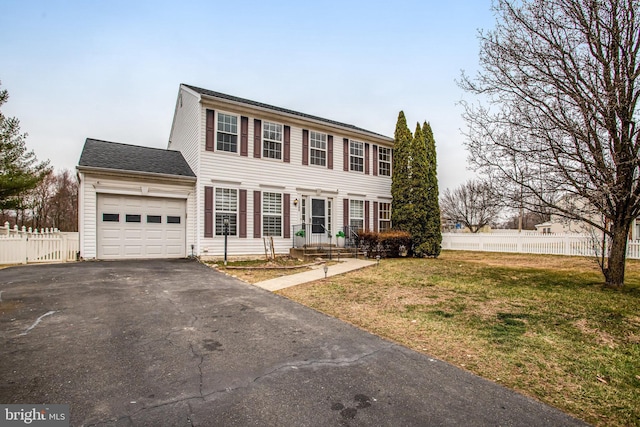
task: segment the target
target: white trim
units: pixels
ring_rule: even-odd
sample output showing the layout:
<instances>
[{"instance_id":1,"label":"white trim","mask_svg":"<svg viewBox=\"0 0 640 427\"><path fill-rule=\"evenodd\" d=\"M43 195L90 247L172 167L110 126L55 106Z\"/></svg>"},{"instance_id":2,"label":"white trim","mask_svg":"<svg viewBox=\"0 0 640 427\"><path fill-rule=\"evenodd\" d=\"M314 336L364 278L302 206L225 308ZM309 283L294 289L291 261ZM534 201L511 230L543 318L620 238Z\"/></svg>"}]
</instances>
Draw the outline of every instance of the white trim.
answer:
<instances>
[{"instance_id":1,"label":"white trim","mask_svg":"<svg viewBox=\"0 0 640 427\"><path fill-rule=\"evenodd\" d=\"M101 184L98 182L92 185L96 193L109 194L127 195L151 197L171 198L178 199L187 199L191 192L192 191L174 191L158 190L144 186L121 186Z\"/></svg>"},{"instance_id":2,"label":"white trim","mask_svg":"<svg viewBox=\"0 0 640 427\"><path fill-rule=\"evenodd\" d=\"M154 178L159 178L174 181L184 181L195 182L197 181L197 177L167 174L161 173L147 172L123 170L109 168L78 166L76 168L78 172L93 173L97 175L102 174L114 176L120 178L124 178L128 177L135 178L143 177Z\"/></svg>"},{"instance_id":3,"label":"white trim","mask_svg":"<svg viewBox=\"0 0 640 427\"><path fill-rule=\"evenodd\" d=\"M260 189L261 188L272 189L285 190L286 188L287 187L282 185L264 184L259 184Z\"/></svg>"},{"instance_id":4,"label":"white trim","mask_svg":"<svg viewBox=\"0 0 640 427\"><path fill-rule=\"evenodd\" d=\"M216 184L229 185L242 186L242 182L241 181L225 180L212 178L211 181L212 183Z\"/></svg>"},{"instance_id":5,"label":"white trim","mask_svg":"<svg viewBox=\"0 0 640 427\"><path fill-rule=\"evenodd\" d=\"M301 194L306 195L316 195L318 196L324 194L338 195L339 194L339 190L330 190L318 188L310 188L296 187L296 191Z\"/></svg>"}]
</instances>

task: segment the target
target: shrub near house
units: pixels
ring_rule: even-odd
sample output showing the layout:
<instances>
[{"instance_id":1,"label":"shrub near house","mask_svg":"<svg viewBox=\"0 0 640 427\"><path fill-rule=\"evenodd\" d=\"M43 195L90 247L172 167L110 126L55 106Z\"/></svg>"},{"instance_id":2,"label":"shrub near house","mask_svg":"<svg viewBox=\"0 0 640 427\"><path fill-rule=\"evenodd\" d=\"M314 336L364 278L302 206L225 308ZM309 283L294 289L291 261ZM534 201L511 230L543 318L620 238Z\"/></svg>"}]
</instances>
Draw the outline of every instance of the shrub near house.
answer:
<instances>
[{"instance_id":1,"label":"shrub near house","mask_svg":"<svg viewBox=\"0 0 640 427\"><path fill-rule=\"evenodd\" d=\"M366 232L364 231L360 233L361 245L362 250L366 252L369 257L398 257L407 255L407 248L411 247L412 242L410 234L404 231L389 230L384 232Z\"/></svg>"}]
</instances>

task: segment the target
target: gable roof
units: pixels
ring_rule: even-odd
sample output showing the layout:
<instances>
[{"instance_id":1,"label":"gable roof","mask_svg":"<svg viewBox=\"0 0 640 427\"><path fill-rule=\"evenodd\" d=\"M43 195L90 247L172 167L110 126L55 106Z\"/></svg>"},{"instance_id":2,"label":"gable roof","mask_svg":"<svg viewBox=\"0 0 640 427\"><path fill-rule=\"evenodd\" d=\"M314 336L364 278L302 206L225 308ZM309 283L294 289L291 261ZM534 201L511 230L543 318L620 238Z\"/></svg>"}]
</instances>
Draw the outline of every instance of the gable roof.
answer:
<instances>
[{"instance_id":1,"label":"gable roof","mask_svg":"<svg viewBox=\"0 0 640 427\"><path fill-rule=\"evenodd\" d=\"M261 108L284 114L291 115L336 126L359 132L367 133L373 135L391 140L394 140L387 136L348 124L304 113L255 101L205 89L183 83L182 86L186 87L204 96L209 97L217 98Z\"/></svg>"},{"instance_id":2,"label":"gable roof","mask_svg":"<svg viewBox=\"0 0 640 427\"><path fill-rule=\"evenodd\" d=\"M91 168L117 170L137 173L169 175L194 178L196 177L183 156L181 152L163 149L138 146L99 140L87 138L79 162L79 168Z\"/></svg>"}]
</instances>

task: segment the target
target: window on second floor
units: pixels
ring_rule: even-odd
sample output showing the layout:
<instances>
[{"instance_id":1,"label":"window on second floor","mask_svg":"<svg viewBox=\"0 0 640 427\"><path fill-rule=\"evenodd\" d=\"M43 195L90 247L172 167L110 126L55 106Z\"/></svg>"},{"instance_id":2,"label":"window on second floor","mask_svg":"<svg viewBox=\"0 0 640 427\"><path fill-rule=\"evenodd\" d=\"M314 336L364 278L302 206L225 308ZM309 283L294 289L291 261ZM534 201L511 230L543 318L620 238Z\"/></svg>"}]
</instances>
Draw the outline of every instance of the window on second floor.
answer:
<instances>
[{"instance_id":1,"label":"window on second floor","mask_svg":"<svg viewBox=\"0 0 640 427\"><path fill-rule=\"evenodd\" d=\"M310 162L313 165L326 166L327 150L327 134L311 131L310 132L309 136Z\"/></svg>"},{"instance_id":2,"label":"window on second floor","mask_svg":"<svg viewBox=\"0 0 640 427\"><path fill-rule=\"evenodd\" d=\"M379 169L378 174L381 176L391 176L391 148L383 147L379 147L378 152L378 163Z\"/></svg>"},{"instance_id":3,"label":"window on second floor","mask_svg":"<svg viewBox=\"0 0 640 427\"><path fill-rule=\"evenodd\" d=\"M237 116L222 113L218 113L217 141L217 150L237 153L238 128L237 123Z\"/></svg>"},{"instance_id":4,"label":"window on second floor","mask_svg":"<svg viewBox=\"0 0 640 427\"><path fill-rule=\"evenodd\" d=\"M263 123L263 157L265 158L282 159L283 125L265 121Z\"/></svg>"},{"instance_id":5,"label":"window on second floor","mask_svg":"<svg viewBox=\"0 0 640 427\"><path fill-rule=\"evenodd\" d=\"M356 141L350 141L350 166L349 171L364 172L364 143Z\"/></svg>"}]
</instances>

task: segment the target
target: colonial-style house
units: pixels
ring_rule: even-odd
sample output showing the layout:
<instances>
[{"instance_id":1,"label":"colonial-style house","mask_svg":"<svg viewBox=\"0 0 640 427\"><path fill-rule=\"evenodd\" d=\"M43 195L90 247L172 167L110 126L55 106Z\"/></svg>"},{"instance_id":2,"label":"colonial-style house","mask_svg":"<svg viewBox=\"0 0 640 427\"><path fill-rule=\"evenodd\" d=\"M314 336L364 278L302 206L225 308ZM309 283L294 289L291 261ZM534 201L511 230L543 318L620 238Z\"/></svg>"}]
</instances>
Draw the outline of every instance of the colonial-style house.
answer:
<instances>
[{"instance_id":1,"label":"colonial-style house","mask_svg":"<svg viewBox=\"0 0 640 427\"><path fill-rule=\"evenodd\" d=\"M295 234L314 238L314 242L331 242L338 231L360 229L377 231L389 228L391 215L391 176L393 139L352 125L183 84L179 89L167 150L158 149L87 139L77 168L80 180L79 217L81 257L103 259L177 257L192 255L217 257L222 255L226 236L228 255L264 254L265 238L272 243L276 253L287 253L294 243Z\"/></svg>"}]
</instances>

